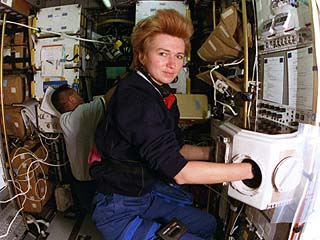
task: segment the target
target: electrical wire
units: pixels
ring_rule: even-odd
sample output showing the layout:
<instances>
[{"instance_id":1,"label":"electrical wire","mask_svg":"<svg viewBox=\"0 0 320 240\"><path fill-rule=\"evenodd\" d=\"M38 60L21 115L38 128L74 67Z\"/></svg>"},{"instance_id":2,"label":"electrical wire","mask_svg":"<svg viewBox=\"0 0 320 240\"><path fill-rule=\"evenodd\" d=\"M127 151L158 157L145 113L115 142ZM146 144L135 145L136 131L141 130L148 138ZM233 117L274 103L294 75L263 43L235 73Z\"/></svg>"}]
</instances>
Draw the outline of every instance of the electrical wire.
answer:
<instances>
[{"instance_id":1,"label":"electrical wire","mask_svg":"<svg viewBox=\"0 0 320 240\"><path fill-rule=\"evenodd\" d=\"M233 62L221 65L217 65L213 67L210 71L210 78L212 82L214 91L213 93L214 107L218 106L217 105L217 103L219 103L224 106L228 108L233 114L233 115L237 116L238 115L233 109L230 105L223 103L222 102L217 100L216 95L216 86L215 81L213 76L213 72L221 67L225 67L237 65L243 62L244 61L243 57L242 59L233 61Z\"/></svg>"},{"instance_id":2,"label":"electrical wire","mask_svg":"<svg viewBox=\"0 0 320 240\"><path fill-rule=\"evenodd\" d=\"M18 168L16 177L26 176L26 180L18 179L20 180L8 180L8 182L12 182L15 189L19 191L15 195L10 198L6 200L1 200L0 203L7 203L12 201L20 196L24 196L22 203L18 200L18 202L21 207L16 213L9 225L5 234L1 235L0 238L6 237L9 233L12 225L22 211L27 200L36 201L38 202L44 200L47 194L48 187L47 186L46 179L39 178L34 184L35 189L38 189L38 185L44 182L44 189L43 194L41 197L37 190L34 192L37 197L32 199L26 196L31 189L30 179L35 178L35 171L39 168L44 178L45 172L40 164L44 164L50 166L57 167L64 166L70 163L67 162L62 164L52 164L46 162L49 153L42 140L43 137L46 140L57 140L60 136L60 134L53 138L46 137L46 136L40 133L39 136L40 141L45 151L45 157L42 159L38 158L35 154L28 149L23 147L19 148L16 150L12 159L10 158L4 118L4 114L2 115L3 129L6 146L6 149L9 161L11 163L19 157L20 159L24 158L26 154L32 156L28 158L21 163ZM4 28L7 23L13 24L33 30L38 33L43 32L60 36L61 37L74 39L82 41L107 44L105 42L89 39L77 37L69 35L62 33L52 31L48 31L41 28L36 28L20 23L6 20L6 14L4 14L3 20L0 20L2 24L2 28L1 43L3 43L4 39ZM3 80L2 75L3 55L3 44L1 44L0 74L0 82L1 87L0 90L2 96L3 94L2 82ZM29 161L31 161L27 169L27 173L19 174L20 169ZM24 192L19 181L27 181L27 188ZM3 106L3 98L1 98L1 104L2 112L4 113ZM23 150L24 150L24 153L17 154L17 152ZM32 168L34 164L36 164L36 168ZM12 175L11 177L13 179L15 178ZM30 178L30 173L32 175Z\"/></svg>"},{"instance_id":3,"label":"electrical wire","mask_svg":"<svg viewBox=\"0 0 320 240\"><path fill-rule=\"evenodd\" d=\"M26 199L33 200L31 201L36 201L35 199L31 199L26 196L26 194L30 191L31 187L30 180L31 179L36 176L34 175L35 171L38 167L42 172L43 176L45 176L45 173L43 169L40 164L42 164L54 167L58 167L65 166L69 164L69 162L66 162L62 164L54 164L46 162L48 158L48 151L43 142L41 136L43 137L43 135L44 134L39 135L40 142L45 152L45 157L42 159L40 158L30 150L25 147L20 147L16 149L11 160L11 164L12 163L18 158L23 159L25 159L19 166L17 169L16 173L16 177L20 176L25 176L26 180L22 180L20 179L17 181L26 181L28 186L26 190L24 191L23 191L20 184L15 181L11 181L13 184L16 190L19 190L18 193L11 198L6 200L1 200L0 203L6 203L11 201L20 196L24 195ZM27 169L26 173L20 174L19 174L21 167L24 167L29 160L31 161ZM46 195L47 191L47 186L45 186L45 192L44 196ZM27 154L31 157L26 159L25 158ZM36 185L40 184L39 183L39 179L35 184ZM22 150L25 151L21 153L17 153ZM37 165L34 169L33 165L35 164ZM45 197L41 197L41 198L40 202ZM32 175L29 174L34 174Z\"/></svg>"},{"instance_id":4,"label":"electrical wire","mask_svg":"<svg viewBox=\"0 0 320 240\"><path fill-rule=\"evenodd\" d=\"M239 211L239 212L236 217L230 230L229 237L228 239L231 240L235 239L232 237L232 236L235 231L235 230L239 227L235 225L244 207L244 205L243 203Z\"/></svg>"},{"instance_id":5,"label":"electrical wire","mask_svg":"<svg viewBox=\"0 0 320 240\"><path fill-rule=\"evenodd\" d=\"M1 100L0 98L1 105L2 119L1 117L2 123L2 127L4 139L5 146L6 148L7 158L10 159L9 149L8 142L8 138L6 128L5 113L4 109L3 92L3 64L4 54L3 50L4 46L4 38L6 22L7 22L6 17L7 16L5 12L2 21L1 19L2 25L1 43L0 52L1 52L0 57L0 92Z\"/></svg>"},{"instance_id":6,"label":"electrical wire","mask_svg":"<svg viewBox=\"0 0 320 240\"><path fill-rule=\"evenodd\" d=\"M57 136L53 137L49 137L44 135L43 133L39 132L37 134L42 137L48 140L54 140L54 141L59 139L61 135L60 133L57 133Z\"/></svg>"},{"instance_id":7,"label":"electrical wire","mask_svg":"<svg viewBox=\"0 0 320 240\"><path fill-rule=\"evenodd\" d=\"M258 35L256 34L254 35L255 49L255 56L254 61L252 74L251 81L249 81L249 84L254 82L255 84L255 89L256 87L255 94L256 94L255 99L258 94L259 87L258 76L258 55L259 57L258 50ZM247 121L249 129L251 129L250 116L250 114L252 106L252 101L249 102L248 106ZM257 23L257 20L256 11L253 11L255 22ZM252 8L255 9L256 9L255 1L252 1ZM256 24L255 24L256 27L258 25ZM255 82L252 80L255 79ZM255 101L256 103L256 100Z\"/></svg>"},{"instance_id":8,"label":"electrical wire","mask_svg":"<svg viewBox=\"0 0 320 240\"><path fill-rule=\"evenodd\" d=\"M45 139L44 140L44 141L46 145L52 145L60 139L61 133L57 133L57 135L52 137L45 136L43 133L37 131L38 136ZM51 141L53 142L48 142Z\"/></svg>"},{"instance_id":9,"label":"electrical wire","mask_svg":"<svg viewBox=\"0 0 320 240\"><path fill-rule=\"evenodd\" d=\"M89 42L98 43L107 44L106 42L95 40L84 38L74 36L65 34L66 33L51 31L49 31L39 27L32 27L25 24L20 23L12 21L6 21L6 23L12 24L20 26L33 30L38 33L42 32L50 34L57 35L64 38L68 38L82 41ZM3 21L5 20L0 20L1 23L5 22Z\"/></svg>"},{"instance_id":10,"label":"electrical wire","mask_svg":"<svg viewBox=\"0 0 320 240\"><path fill-rule=\"evenodd\" d=\"M1 44L0 51L0 91L0 95L3 96L3 58L4 38L6 23L7 22L6 18L7 14L5 13L4 12L3 19L4 20L0 20L2 24ZM1 98L0 103L1 101L2 120L2 124L4 139L5 146L8 162L9 160L9 166L11 170L9 149L8 140L6 130L6 124L4 115L4 106L3 97L2 97ZM15 220L22 210L23 208L22 206L16 213L14 217L11 221L7 229L6 233L0 236L0 238L6 237L8 235L12 225ZM17 202L23 206L26 200L26 199L21 203L19 199L18 198ZM11 201L16 198L17 194L15 191L16 194L9 200ZM9 175L13 180L12 172L13 171L9 171ZM22 211L22 217L25 222L25 218L23 212ZM0 201L0 202L4 202L2 201ZM10 192L10 187L9 190Z\"/></svg>"},{"instance_id":11,"label":"electrical wire","mask_svg":"<svg viewBox=\"0 0 320 240\"><path fill-rule=\"evenodd\" d=\"M15 215L9 224L7 230L5 234L1 235L0 234L0 239L5 237L8 236L9 233L12 226L14 222L17 218L20 213L21 211L22 213L23 207L21 207L16 213ZM25 204L26 198L22 204L22 206Z\"/></svg>"},{"instance_id":12,"label":"electrical wire","mask_svg":"<svg viewBox=\"0 0 320 240\"><path fill-rule=\"evenodd\" d=\"M28 167L26 177L27 175L27 179L28 187L26 191L21 191L23 190L21 188L17 187L21 192L17 194L11 198L7 200L1 200L0 203L6 203L10 201L11 201L19 196L26 194L31 188L30 181L29 173L30 175L32 165L37 163L41 163L46 164L46 165L55 167L64 166L68 164L68 162L67 162L63 164L51 164L43 161L43 159L37 159L33 161L32 161Z\"/></svg>"}]
</instances>

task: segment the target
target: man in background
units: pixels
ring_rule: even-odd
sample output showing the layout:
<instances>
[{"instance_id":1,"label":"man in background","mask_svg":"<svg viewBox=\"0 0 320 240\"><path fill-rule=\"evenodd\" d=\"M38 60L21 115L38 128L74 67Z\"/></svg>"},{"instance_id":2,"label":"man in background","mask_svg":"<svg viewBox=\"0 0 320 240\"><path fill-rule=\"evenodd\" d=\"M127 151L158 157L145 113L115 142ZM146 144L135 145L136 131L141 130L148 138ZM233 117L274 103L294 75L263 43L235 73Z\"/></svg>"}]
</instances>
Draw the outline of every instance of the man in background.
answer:
<instances>
[{"instance_id":1,"label":"man in background","mask_svg":"<svg viewBox=\"0 0 320 240\"><path fill-rule=\"evenodd\" d=\"M69 160L72 174L70 181L76 210L81 211L88 211L90 210L92 198L96 189L95 183L89 175L88 156L91 148L94 142L96 126L105 113L106 105L106 97L99 97L89 103L85 103L81 96L72 88L67 85L62 85L54 91L51 97L51 101L56 110L61 113L60 120L60 124L63 134L65 142L67 155Z\"/></svg>"}]
</instances>

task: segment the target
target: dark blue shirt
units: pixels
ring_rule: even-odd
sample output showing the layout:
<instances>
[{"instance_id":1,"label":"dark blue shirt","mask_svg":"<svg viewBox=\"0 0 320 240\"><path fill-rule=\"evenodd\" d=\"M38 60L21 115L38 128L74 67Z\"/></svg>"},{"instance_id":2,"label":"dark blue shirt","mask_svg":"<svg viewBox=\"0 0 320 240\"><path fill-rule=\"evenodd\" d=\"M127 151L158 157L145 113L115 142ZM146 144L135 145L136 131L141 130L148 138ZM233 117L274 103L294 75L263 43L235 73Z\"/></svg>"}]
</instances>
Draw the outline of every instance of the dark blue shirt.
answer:
<instances>
[{"instance_id":1,"label":"dark blue shirt","mask_svg":"<svg viewBox=\"0 0 320 240\"><path fill-rule=\"evenodd\" d=\"M181 131L178 125L179 117L179 112L176 101L173 104L169 110L164 103L162 95L151 83L135 72L132 72L125 78L120 81L117 88L108 105L106 117L98 126L96 133L96 140L97 148L102 156L102 163L94 166L91 172L93 176L98 182L98 191L105 193L116 193L133 196L140 196L150 191L153 183L160 178L165 178L172 181L174 176L185 166L187 162L179 152L183 144L183 140Z\"/></svg>"}]
</instances>

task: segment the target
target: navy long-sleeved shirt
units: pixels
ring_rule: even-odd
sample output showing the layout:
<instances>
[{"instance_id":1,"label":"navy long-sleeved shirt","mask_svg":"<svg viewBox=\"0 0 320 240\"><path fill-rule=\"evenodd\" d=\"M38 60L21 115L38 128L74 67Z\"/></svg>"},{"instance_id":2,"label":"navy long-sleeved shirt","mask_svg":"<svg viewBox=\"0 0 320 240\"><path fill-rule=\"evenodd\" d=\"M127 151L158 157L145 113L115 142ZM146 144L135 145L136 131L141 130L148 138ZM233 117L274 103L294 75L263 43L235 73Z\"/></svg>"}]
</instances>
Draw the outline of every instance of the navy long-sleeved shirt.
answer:
<instances>
[{"instance_id":1,"label":"navy long-sleeved shirt","mask_svg":"<svg viewBox=\"0 0 320 240\"><path fill-rule=\"evenodd\" d=\"M179 152L183 142L181 131L178 126L179 116L179 112L176 101L169 110L164 103L163 97L152 84L136 72L132 72L125 78L121 80L108 106L106 118L98 125L96 132L96 140L97 148L102 156L102 163L94 167L92 172L93 176L98 182L98 191L105 193L117 193L132 196L140 196L150 191L153 183L160 177L164 177L170 180L185 166L187 162Z\"/></svg>"}]
</instances>

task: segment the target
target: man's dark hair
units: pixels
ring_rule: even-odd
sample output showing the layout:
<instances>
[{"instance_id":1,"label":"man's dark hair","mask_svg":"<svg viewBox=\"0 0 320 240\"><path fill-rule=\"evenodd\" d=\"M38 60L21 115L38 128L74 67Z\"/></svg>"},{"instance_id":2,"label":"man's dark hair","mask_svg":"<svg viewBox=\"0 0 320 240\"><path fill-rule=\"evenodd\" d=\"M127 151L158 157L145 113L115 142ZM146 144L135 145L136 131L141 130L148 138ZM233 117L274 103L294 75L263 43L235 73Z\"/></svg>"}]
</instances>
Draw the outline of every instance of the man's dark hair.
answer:
<instances>
[{"instance_id":1,"label":"man's dark hair","mask_svg":"<svg viewBox=\"0 0 320 240\"><path fill-rule=\"evenodd\" d=\"M68 84L64 84L64 85L59 86L53 93L51 97L51 101L54 107L61 113L63 113L67 111L66 107L67 101L67 97L71 95L72 95L73 91L72 90Z\"/></svg>"}]
</instances>

